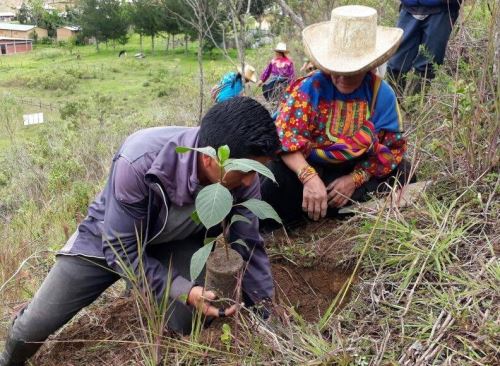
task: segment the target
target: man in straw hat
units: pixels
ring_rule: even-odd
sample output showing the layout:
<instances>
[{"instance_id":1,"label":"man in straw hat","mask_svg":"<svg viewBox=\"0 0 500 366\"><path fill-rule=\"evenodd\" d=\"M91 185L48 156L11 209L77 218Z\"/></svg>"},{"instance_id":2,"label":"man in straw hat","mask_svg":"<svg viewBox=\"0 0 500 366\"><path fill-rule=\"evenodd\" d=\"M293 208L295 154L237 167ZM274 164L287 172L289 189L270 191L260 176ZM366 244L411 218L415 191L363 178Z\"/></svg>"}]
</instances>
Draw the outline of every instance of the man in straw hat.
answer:
<instances>
[{"instance_id":1,"label":"man in straw hat","mask_svg":"<svg viewBox=\"0 0 500 366\"><path fill-rule=\"evenodd\" d=\"M262 86L263 94L267 101L271 101L278 100L281 96L280 89L283 90L295 76L294 63L288 56L287 44L283 42L279 42L274 49L275 53L275 57L270 62L262 73L257 86Z\"/></svg>"},{"instance_id":2,"label":"man in straw hat","mask_svg":"<svg viewBox=\"0 0 500 366\"><path fill-rule=\"evenodd\" d=\"M237 72L232 71L225 74L219 82L219 83L212 88L211 93L212 98L215 102L219 103L225 101L234 97L239 96L244 94L244 87L242 79L244 77L246 83L251 82L255 82L257 81L255 68L248 64L245 64L243 73L240 65L237 68Z\"/></svg>"},{"instance_id":3,"label":"man in straw hat","mask_svg":"<svg viewBox=\"0 0 500 366\"><path fill-rule=\"evenodd\" d=\"M406 149L406 141L403 135L400 115L395 95L391 87L371 70L383 63L395 52L403 34L402 29L377 26L377 10L363 6L344 6L333 9L330 21L314 24L303 30L303 39L306 50L311 60L319 70L293 83L288 89L280 108L276 124L282 147L282 155L270 165L280 185L275 187L267 181L262 182L262 195L278 212L283 220L289 227L302 221L305 213L313 220L317 220L329 213L336 214L339 208L353 201L366 200L369 192L374 192L386 182L391 186L396 180L402 185L408 178L409 164L402 159Z\"/></svg>"}]
</instances>

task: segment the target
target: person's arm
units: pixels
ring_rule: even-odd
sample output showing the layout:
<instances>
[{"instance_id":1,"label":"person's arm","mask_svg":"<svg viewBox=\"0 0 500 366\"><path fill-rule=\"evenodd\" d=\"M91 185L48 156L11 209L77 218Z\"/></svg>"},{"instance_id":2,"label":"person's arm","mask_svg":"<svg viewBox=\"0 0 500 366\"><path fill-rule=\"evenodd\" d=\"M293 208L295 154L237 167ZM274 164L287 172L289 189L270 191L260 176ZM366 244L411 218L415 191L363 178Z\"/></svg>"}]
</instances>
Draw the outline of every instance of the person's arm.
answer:
<instances>
[{"instance_id":1,"label":"person's arm","mask_svg":"<svg viewBox=\"0 0 500 366\"><path fill-rule=\"evenodd\" d=\"M303 211L307 212L309 217L314 220L318 220L326 215L327 209L327 193L325 185L320 176L316 174L303 182L303 196L302 207ZM283 162L294 172L298 173L305 167L309 165L306 159L300 151L281 155Z\"/></svg>"},{"instance_id":2,"label":"person's arm","mask_svg":"<svg viewBox=\"0 0 500 366\"><path fill-rule=\"evenodd\" d=\"M295 73L294 64L292 60L290 60L288 75L287 76L289 80L293 80L295 76Z\"/></svg>"},{"instance_id":3,"label":"person's arm","mask_svg":"<svg viewBox=\"0 0 500 366\"><path fill-rule=\"evenodd\" d=\"M113 192L107 203L103 229L103 251L108 265L119 274L132 280L132 282L138 281L139 286L143 287L147 286L160 302L169 287L169 297L176 300L182 301L199 308L207 315L218 316L218 309L210 305L209 301L216 296L210 291L204 292L200 286L193 286L192 282L180 275L178 270L172 265L170 272L167 266L155 258L148 255L144 248L144 243L138 240L137 236L144 239L147 221L149 194L151 194L141 175L124 158L119 158L115 164L111 179ZM237 308L233 307L226 310L226 315L232 315ZM167 284L170 279L170 288Z\"/></svg>"},{"instance_id":4,"label":"person's arm","mask_svg":"<svg viewBox=\"0 0 500 366\"><path fill-rule=\"evenodd\" d=\"M293 171L298 174L309 165L305 157L307 156L311 146L311 141L309 140L314 128L310 122L314 120L317 113L312 107L307 95L299 91L300 82L290 85L288 98L284 100L280 108L280 113L276 121L277 130L282 146L283 152L281 156L284 163ZM303 180L303 196L302 207L308 214L311 219L316 220L325 216L327 208L327 197L325 185L318 175L312 175Z\"/></svg>"},{"instance_id":5,"label":"person's arm","mask_svg":"<svg viewBox=\"0 0 500 366\"><path fill-rule=\"evenodd\" d=\"M120 157L115 163L111 179L111 194L106 205L106 209L103 227L103 249L106 261L111 268L124 276L131 275L138 279L142 280L141 286L148 286L157 298L161 299L166 289L169 275L167 267L155 258L149 256L144 249L144 243L137 238L144 238L146 232L149 195L149 189L140 175L128 161ZM170 297L175 299L183 295L187 295L192 286L191 282L179 275L176 269L172 268L170 275L172 282L170 288Z\"/></svg>"},{"instance_id":6,"label":"person's arm","mask_svg":"<svg viewBox=\"0 0 500 366\"><path fill-rule=\"evenodd\" d=\"M402 121L398 105L395 94L391 88L384 80L380 87L372 119L378 139L378 144L376 144L374 150L356 165L355 172L363 171L367 173L367 179L371 176L382 177L387 175L393 171L402 160L407 148L407 142L403 135Z\"/></svg>"},{"instance_id":7,"label":"person's arm","mask_svg":"<svg viewBox=\"0 0 500 366\"><path fill-rule=\"evenodd\" d=\"M259 86L263 84L269 77L271 73L272 69L272 62L270 62L261 74L260 79L257 84Z\"/></svg>"}]
</instances>

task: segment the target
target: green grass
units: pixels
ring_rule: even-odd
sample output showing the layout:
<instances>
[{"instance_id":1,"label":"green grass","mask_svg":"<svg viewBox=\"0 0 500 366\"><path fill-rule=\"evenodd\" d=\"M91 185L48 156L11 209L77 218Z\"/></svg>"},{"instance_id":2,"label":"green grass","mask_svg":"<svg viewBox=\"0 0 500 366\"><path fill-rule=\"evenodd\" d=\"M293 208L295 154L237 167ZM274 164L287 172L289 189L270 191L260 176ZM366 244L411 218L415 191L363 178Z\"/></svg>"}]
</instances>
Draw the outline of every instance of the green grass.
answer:
<instances>
[{"instance_id":1,"label":"green grass","mask_svg":"<svg viewBox=\"0 0 500 366\"><path fill-rule=\"evenodd\" d=\"M186 54L183 46L166 51L161 38L157 39L156 52L152 53L149 39L144 39L144 51L146 58L137 60L133 55L140 51L139 36L134 34L125 46L118 45L115 49L101 45L101 49L98 53L93 45L76 47L71 54L68 49L51 46L36 46L32 53L15 55L0 58L0 94L8 92L18 100L23 113L44 112L46 122L56 122L59 118L59 110L67 103L91 98L97 93L112 97L114 110L110 113L125 115L135 114L156 109L166 109L172 100L185 98L185 103L195 107L197 101L190 97L195 94L198 87L198 67L196 53L196 44L191 42ZM205 55L204 60L207 103L210 88L222 75L233 67L218 49ZM0 148L8 145L5 134L0 130ZM249 51L247 56L250 62L257 60L257 51ZM171 121L179 124L194 123L193 115L187 121ZM127 50L127 56L123 58L118 57L119 50ZM24 135L29 128L19 127L19 134ZM261 61L253 64L257 67L263 66ZM229 55L235 59L235 52L231 51Z\"/></svg>"}]
</instances>

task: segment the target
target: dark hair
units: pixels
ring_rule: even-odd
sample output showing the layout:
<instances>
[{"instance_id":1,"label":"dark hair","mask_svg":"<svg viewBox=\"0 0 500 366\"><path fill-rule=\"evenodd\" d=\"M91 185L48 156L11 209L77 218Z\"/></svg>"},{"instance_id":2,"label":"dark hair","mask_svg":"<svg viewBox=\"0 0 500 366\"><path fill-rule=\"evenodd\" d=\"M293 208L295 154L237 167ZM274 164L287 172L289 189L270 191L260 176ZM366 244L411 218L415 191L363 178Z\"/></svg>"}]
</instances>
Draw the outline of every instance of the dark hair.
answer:
<instances>
[{"instance_id":1,"label":"dark hair","mask_svg":"<svg viewBox=\"0 0 500 366\"><path fill-rule=\"evenodd\" d=\"M235 97L223 102L215 104L204 116L201 123L199 135L199 147L211 146L216 149L221 146L228 145L230 149L230 156L234 158L245 158L265 156L272 157L276 154L280 147L280 143L274 122L266 108L258 102L249 97Z\"/></svg>"}]
</instances>

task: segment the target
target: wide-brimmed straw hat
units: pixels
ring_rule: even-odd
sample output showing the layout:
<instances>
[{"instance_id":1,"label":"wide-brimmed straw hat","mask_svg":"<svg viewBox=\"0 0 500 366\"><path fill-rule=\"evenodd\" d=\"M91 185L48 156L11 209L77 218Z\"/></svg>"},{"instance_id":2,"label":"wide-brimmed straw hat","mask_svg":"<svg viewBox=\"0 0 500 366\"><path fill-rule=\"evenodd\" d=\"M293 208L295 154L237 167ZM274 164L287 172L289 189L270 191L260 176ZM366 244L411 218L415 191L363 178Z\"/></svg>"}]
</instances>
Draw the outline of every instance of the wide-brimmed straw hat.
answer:
<instances>
[{"instance_id":1,"label":"wide-brimmed straw hat","mask_svg":"<svg viewBox=\"0 0 500 366\"><path fill-rule=\"evenodd\" d=\"M244 67L244 72L242 73L241 65L237 67L238 72L244 76L246 80L253 81L251 82L256 82L257 80L256 71L254 67L248 64L245 64Z\"/></svg>"},{"instance_id":2,"label":"wide-brimmed straw hat","mask_svg":"<svg viewBox=\"0 0 500 366\"><path fill-rule=\"evenodd\" d=\"M324 71L339 75L352 75L369 70L385 62L396 51L403 36L403 32L401 28L377 26L377 11L370 7L355 5L338 7L332 10L330 21L313 24L305 28L302 32L304 45L307 53L315 65Z\"/></svg>"},{"instance_id":3,"label":"wide-brimmed straw hat","mask_svg":"<svg viewBox=\"0 0 500 366\"><path fill-rule=\"evenodd\" d=\"M279 42L274 49L274 51L279 52L288 53L287 47L286 43L282 42Z\"/></svg>"}]
</instances>

